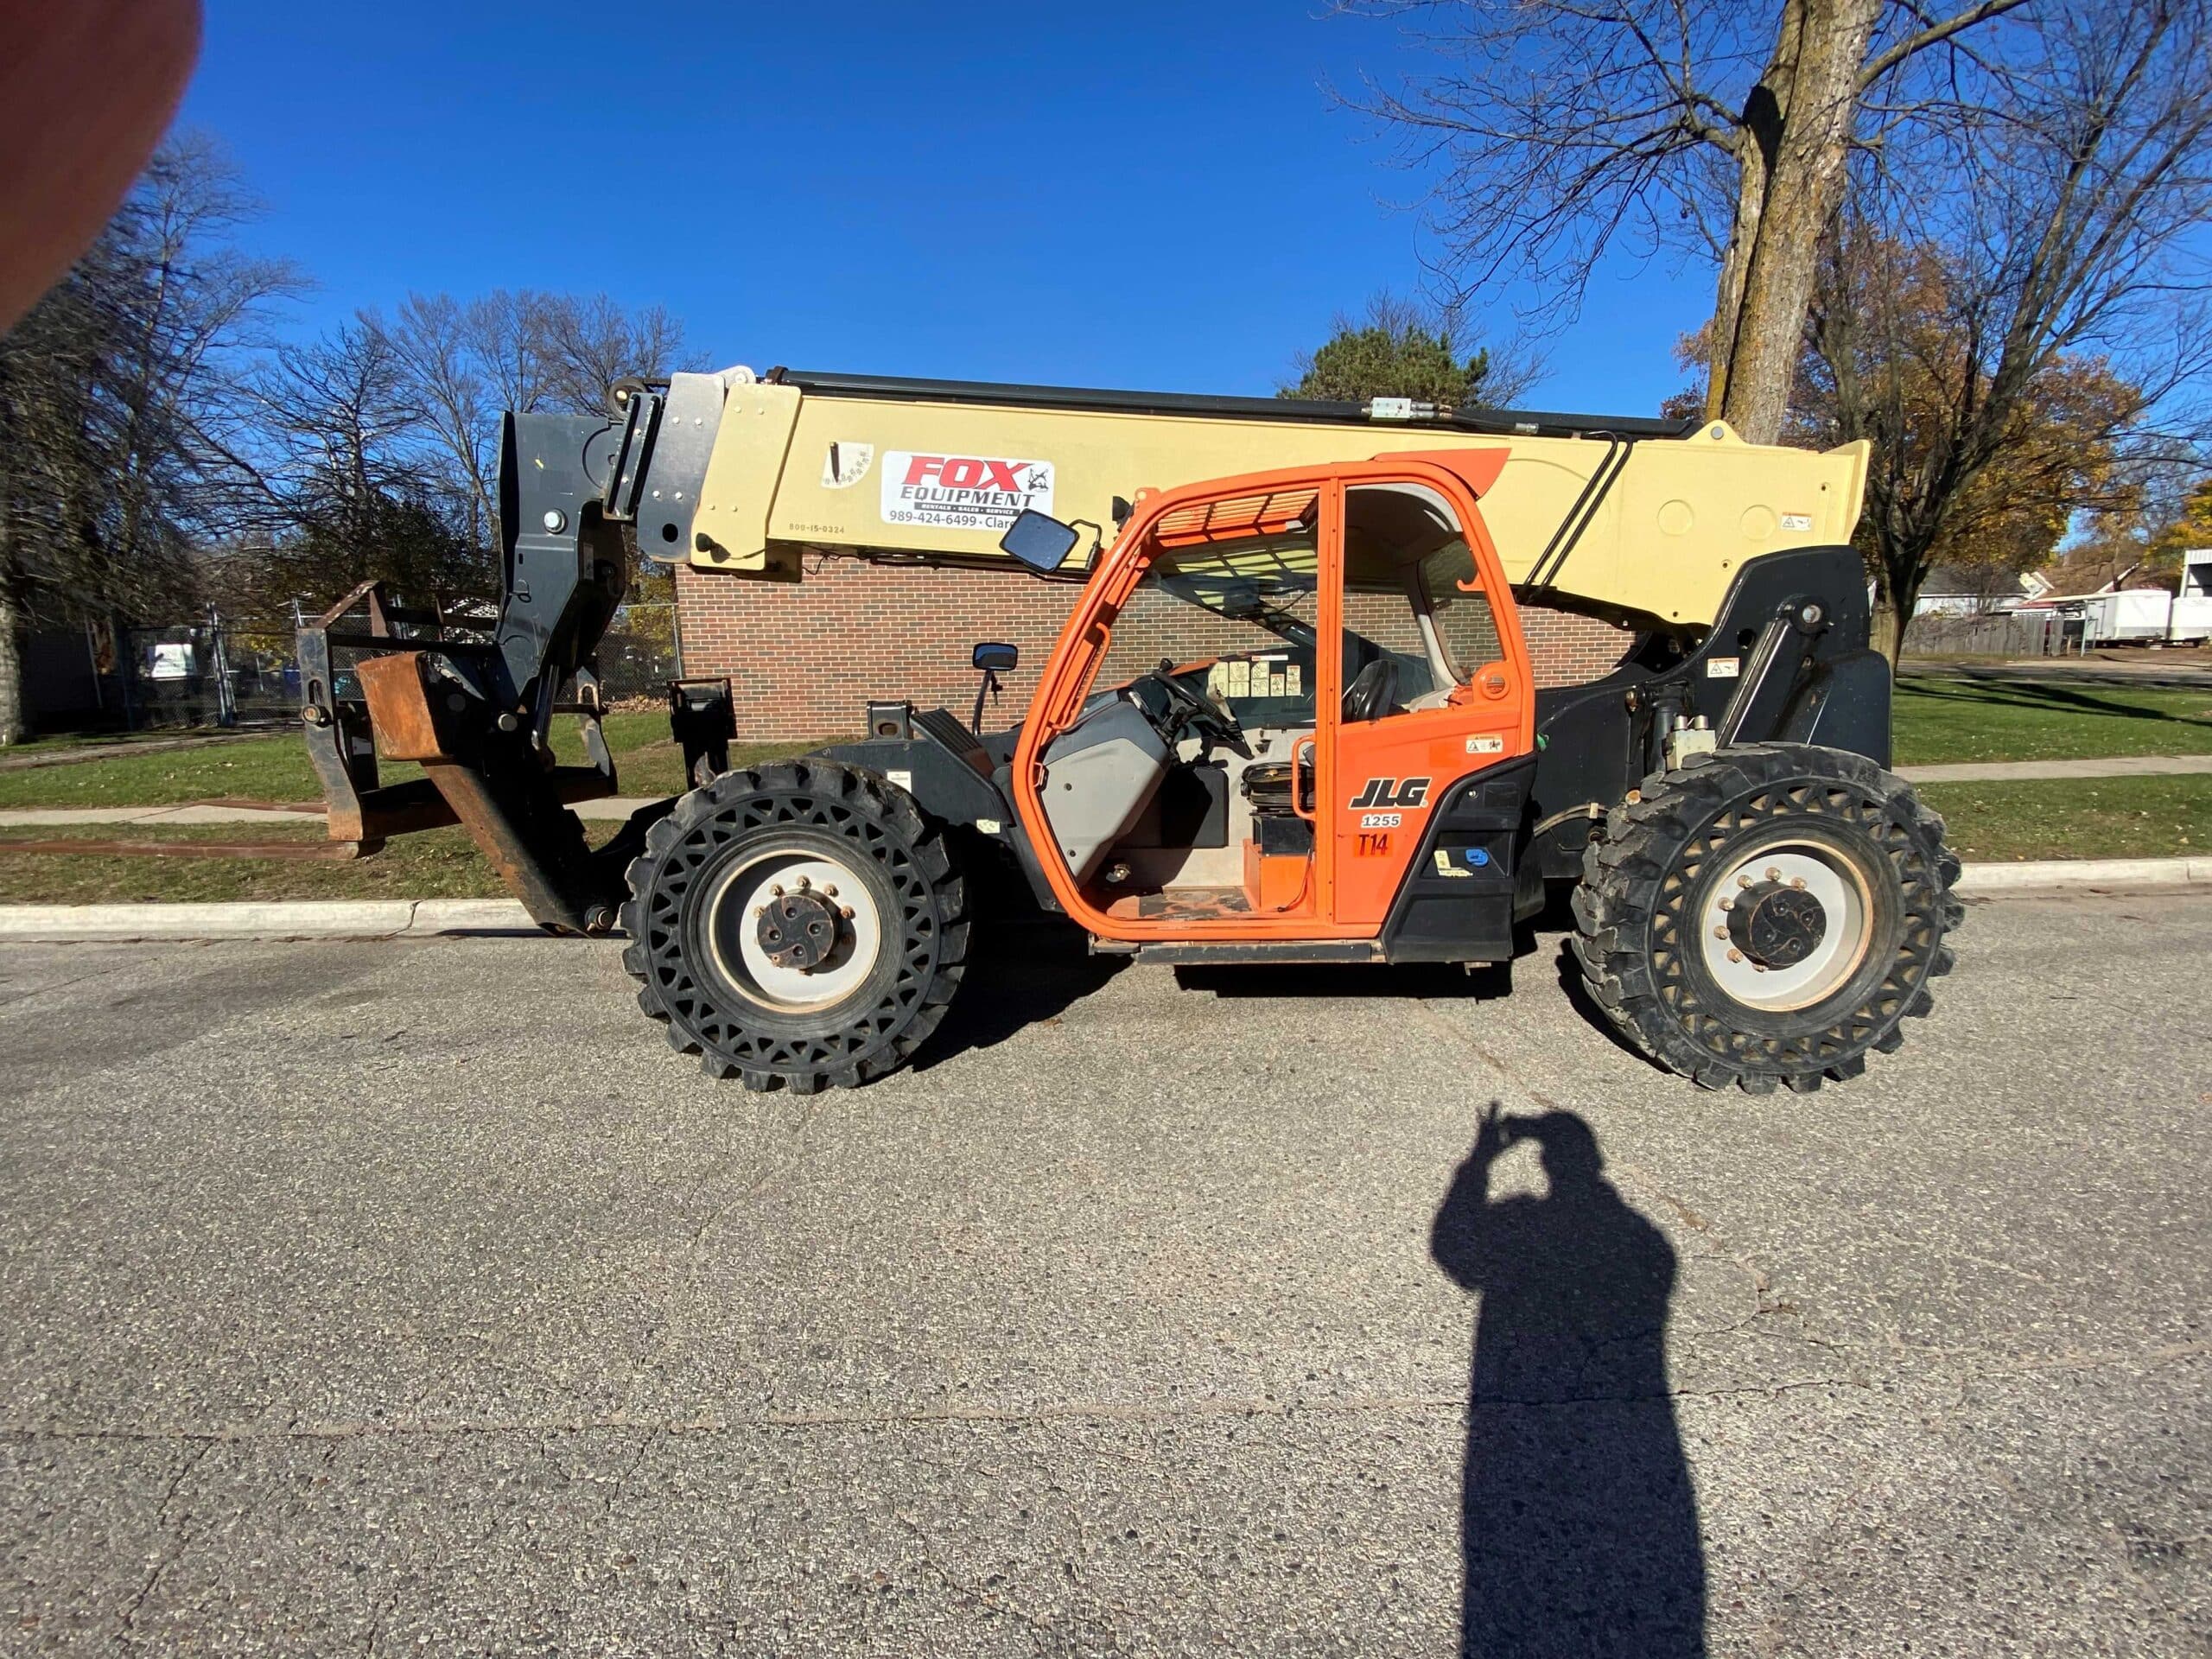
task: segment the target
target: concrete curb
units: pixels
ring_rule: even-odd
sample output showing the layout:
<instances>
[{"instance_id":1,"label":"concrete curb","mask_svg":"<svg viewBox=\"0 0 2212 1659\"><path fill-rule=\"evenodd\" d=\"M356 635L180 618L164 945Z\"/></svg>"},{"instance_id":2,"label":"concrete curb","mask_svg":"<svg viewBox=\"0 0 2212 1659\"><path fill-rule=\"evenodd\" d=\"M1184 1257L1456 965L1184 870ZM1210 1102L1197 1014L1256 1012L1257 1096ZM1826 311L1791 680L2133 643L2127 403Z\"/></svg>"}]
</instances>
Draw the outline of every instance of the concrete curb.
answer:
<instances>
[{"instance_id":1,"label":"concrete curb","mask_svg":"<svg viewBox=\"0 0 2212 1659\"><path fill-rule=\"evenodd\" d=\"M2128 889L2212 884L2212 857L2056 861L1967 864L1963 868L1956 889L1966 895L2076 889Z\"/></svg>"},{"instance_id":2,"label":"concrete curb","mask_svg":"<svg viewBox=\"0 0 2212 1659\"><path fill-rule=\"evenodd\" d=\"M541 933L518 903L510 899L400 899L259 903L158 903L74 906L0 906L0 941L277 939L320 938L395 938L477 933Z\"/></svg>"},{"instance_id":3,"label":"concrete curb","mask_svg":"<svg viewBox=\"0 0 2212 1659\"><path fill-rule=\"evenodd\" d=\"M476 934L541 936L520 905L511 899L390 900L49 906L0 906L0 942L80 940L176 940L426 938ZM1996 898L2012 894L2212 886L2212 856L2184 858L1967 864L1956 886L1964 896Z\"/></svg>"}]
</instances>

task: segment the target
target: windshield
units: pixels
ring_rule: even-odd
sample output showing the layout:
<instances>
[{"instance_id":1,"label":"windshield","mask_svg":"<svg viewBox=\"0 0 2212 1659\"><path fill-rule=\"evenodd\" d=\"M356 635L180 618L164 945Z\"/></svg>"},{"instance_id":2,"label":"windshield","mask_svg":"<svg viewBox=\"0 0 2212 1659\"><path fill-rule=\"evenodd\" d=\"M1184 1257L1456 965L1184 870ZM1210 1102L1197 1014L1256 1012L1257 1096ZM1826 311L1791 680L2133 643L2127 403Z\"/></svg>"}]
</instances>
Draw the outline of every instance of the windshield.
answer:
<instances>
[{"instance_id":1,"label":"windshield","mask_svg":"<svg viewBox=\"0 0 2212 1659\"><path fill-rule=\"evenodd\" d=\"M1262 575L1238 574L1213 561L1151 571L1142 582L1180 601L1231 621L1248 623L1287 640L1310 645L1315 638L1313 613L1317 583L1313 573L1282 572Z\"/></svg>"},{"instance_id":2,"label":"windshield","mask_svg":"<svg viewBox=\"0 0 2212 1659\"><path fill-rule=\"evenodd\" d=\"M1247 728L1310 729L1313 723L1318 632L1318 556L1309 531L1162 550L1114 620L1107 655L1096 684L1103 690L1124 687L1149 673L1169 673L1194 692L1225 704ZM1366 605L1357 594L1351 601L1363 613L1344 634L1339 681L1347 686L1366 664L1387 656L1401 664L1401 683L1414 691L1427 688L1430 678L1417 633L1410 626L1391 626L1386 613ZM1389 596L1403 620L1411 618L1402 590Z\"/></svg>"}]
</instances>

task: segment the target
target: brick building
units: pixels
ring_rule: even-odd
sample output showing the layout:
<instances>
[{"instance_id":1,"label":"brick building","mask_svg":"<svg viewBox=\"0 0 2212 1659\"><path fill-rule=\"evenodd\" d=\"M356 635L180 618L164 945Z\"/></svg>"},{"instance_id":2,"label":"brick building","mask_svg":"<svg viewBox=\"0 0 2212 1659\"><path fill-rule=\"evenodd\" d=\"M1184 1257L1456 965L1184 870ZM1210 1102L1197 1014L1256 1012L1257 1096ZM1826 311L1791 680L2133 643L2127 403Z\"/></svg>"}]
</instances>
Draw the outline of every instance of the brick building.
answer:
<instances>
[{"instance_id":1,"label":"brick building","mask_svg":"<svg viewBox=\"0 0 2212 1659\"><path fill-rule=\"evenodd\" d=\"M810 556L805 579L798 585L757 582L678 568L678 618L685 673L699 677L729 677L740 735L746 740L824 739L861 735L862 704L870 698L901 698L963 710L973 702L978 679L969 664L969 649L977 639L1003 639L1020 647L1023 666L1009 681L996 721L1009 724L1021 709L1080 589L1071 584L1039 581L1014 570L884 567L850 558ZM1633 639L1627 631L1570 613L1525 607L1522 613L1539 685L1572 683L1599 677L1617 662Z\"/></svg>"}]
</instances>

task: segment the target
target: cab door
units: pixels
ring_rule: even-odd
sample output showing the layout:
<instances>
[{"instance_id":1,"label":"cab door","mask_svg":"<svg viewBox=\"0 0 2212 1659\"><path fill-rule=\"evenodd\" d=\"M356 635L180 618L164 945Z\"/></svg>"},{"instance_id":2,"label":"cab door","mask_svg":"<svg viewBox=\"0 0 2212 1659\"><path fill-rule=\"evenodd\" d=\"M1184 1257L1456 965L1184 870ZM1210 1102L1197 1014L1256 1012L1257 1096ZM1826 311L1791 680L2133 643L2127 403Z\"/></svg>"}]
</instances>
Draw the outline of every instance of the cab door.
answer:
<instances>
[{"instance_id":1,"label":"cab door","mask_svg":"<svg viewBox=\"0 0 2212 1659\"><path fill-rule=\"evenodd\" d=\"M1533 674L1510 590L1465 480L1440 467L1408 465L1402 473L1372 466L1343 477L1337 501L1337 556L1327 567L1340 584L1340 695L1323 712L1324 779L1333 785L1320 825L1332 848L1331 921L1344 931L1379 931L1410 874L1487 889L1505 870L1486 868L1507 845L1495 838L1451 849L1451 870L1414 872L1438 811L1464 796L1469 779L1534 753Z\"/></svg>"},{"instance_id":2,"label":"cab door","mask_svg":"<svg viewBox=\"0 0 2212 1659\"><path fill-rule=\"evenodd\" d=\"M1044 671L1012 762L1015 804L1040 870L1067 915L1100 938L1132 942L1258 940L1284 943L1332 936L1328 897L1336 849L1324 807L1333 796L1331 711L1341 692L1338 674L1337 486L1331 468L1301 468L1215 480L1139 499L1137 511L1094 573ZM1264 809L1243 770L1179 752L1178 771L1221 774L1201 791L1217 804L1220 839L1189 848L1176 877L1149 871L1149 842L1116 838L1108 856L1081 858L1077 837L1060 834L1071 779L1052 777L1049 758L1064 736L1100 716L1102 700L1147 681L1176 680L1226 709L1253 753L1237 757L1275 771Z\"/></svg>"}]
</instances>

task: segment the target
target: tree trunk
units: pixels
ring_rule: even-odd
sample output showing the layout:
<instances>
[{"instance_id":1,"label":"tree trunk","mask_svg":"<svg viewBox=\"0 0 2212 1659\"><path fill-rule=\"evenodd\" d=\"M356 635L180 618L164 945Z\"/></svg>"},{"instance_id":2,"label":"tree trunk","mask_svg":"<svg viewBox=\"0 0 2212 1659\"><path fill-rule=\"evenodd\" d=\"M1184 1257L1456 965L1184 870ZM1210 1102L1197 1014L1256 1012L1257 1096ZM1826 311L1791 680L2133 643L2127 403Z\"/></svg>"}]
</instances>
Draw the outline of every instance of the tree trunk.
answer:
<instances>
[{"instance_id":1,"label":"tree trunk","mask_svg":"<svg viewBox=\"0 0 2212 1659\"><path fill-rule=\"evenodd\" d=\"M1894 669L1901 659L1903 647L1916 611L1918 595L1927 576L1926 555L1916 554L1908 560L1881 557L1882 575L1878 585L1872 627L1873 644L1887 654Z\"/></svg>"},{"instance_id":2,"label":"tree trunk","mask_svg":"<svg viewBox=\"0 0 2212 1659\"><path fill-rule=\"evenodd\" d=\"M1878 594L1871 622L1871 644L1887 657L1894 671L1900 660L1905 630L1900 624L1900 614L1886 595Z\"/></svg>"},{"instance_id":3,"label":"tree trunk","mask_svg":"<svg viewBox=\"0 0 2212 1659\"><path fill-rule=\"evenodd\" d=\"M23 686L21 632L22 619L11 583L0 576L0 747L23 741L31 733Z\"/></svg>"},{"instance_id":4,"label":"tree trunk","mask_svg":"<svg viewBox=\"0 0 2212 1659\"><path fill-rule=\"evenodd\" d=\"M1779 439L1801 352L1806 314L1813 290L1821 237L1840 204L1859 93L1858 79L1884 0L1784 0L1774 56L1746 101L1737 153L1739 165L1738 199L1718 288L1707 403L1707 419L1726 419L1749 442L1770 443Z\"/></svg>"}]
</instances>

